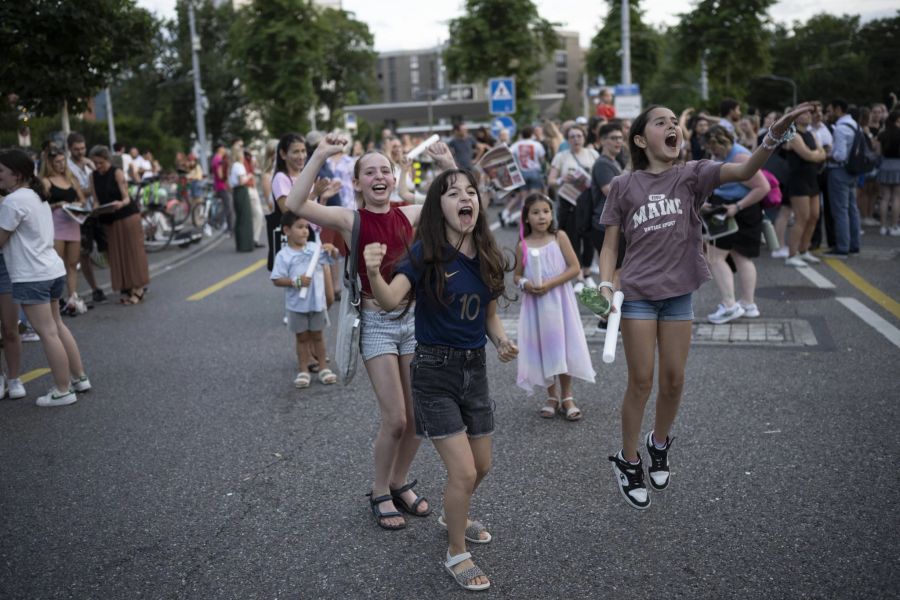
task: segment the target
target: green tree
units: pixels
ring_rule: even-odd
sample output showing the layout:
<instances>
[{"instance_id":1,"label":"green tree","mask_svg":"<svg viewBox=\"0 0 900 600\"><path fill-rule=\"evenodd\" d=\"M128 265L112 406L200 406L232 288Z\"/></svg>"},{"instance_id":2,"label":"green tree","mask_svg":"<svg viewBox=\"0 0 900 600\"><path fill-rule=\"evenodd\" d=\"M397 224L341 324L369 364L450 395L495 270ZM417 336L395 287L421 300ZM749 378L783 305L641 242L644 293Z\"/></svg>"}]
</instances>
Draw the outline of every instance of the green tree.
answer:
<instances>
[{"instance_id":1,"label":"green tree","mask_svg":"<svg viewBox=\"0 0 900 600\"><path fill-rule=\"evenodd\" d=\"M449 43L444 56L451 81L466 80L477 84L495 76L514 76L516 81L517 118L521 121L528 120L535 111L530 99L538 84L537 77L546 61L558 46L559 42L553 23L541 17L532 0L466 0L464 16L451 20L449 26Z\"/></svg>"},{"instance_id":2,"label":"green tree","mask_svg":"<svg viewBox=\"0 0 900 600\"><path fill-rule=\"evenodd\" d=\"M745 95L748 82L760 75L769 73L771 32L766 28L770 21L767 11L777 0L700 0L691 12L681 15L681 21L675 30L679 62L686 68L697 68L702 54L706 52L709 77L710 96L714 99L730 96L741 98Z\"/></svg>"},{"instance_id":3,"label":"green tree","mask_svg":"<svg viewBox=\"0 0 900 600\"><path fill-rule=\"evenodd\" d=\"M621 27L622 13L620 0L607 0L609 7L605 22L592 39L586 57L586 66L590 79L594 79L596 75L602 75L610 82L619 80L621 71ZM629 19L630 23L632 80L647 88L659 68L661 41L661 34L643 21L644 13L640 6L640 0L629 0Z\"/></svg>"},{"instance_id":4,"label":"green tree","mask_svg":"<svg viewBox=\"0 0 900 600\"><path fill-rule=\"evenodd\" d=\"M135 57L148 49L158 25L149 12L136 6L135 0L93 0L89 2L60 2L56 0L25 0L0 3L0 37L3 41L3 58L0 62L0 91L3 95L16 94L21 104L38 115L55 115L65 103L70 109L79 110L123 68Z\"/></svg>"},{"instance_id":5,"label":"green tree","mask_svg":"<svg viewBox=\"0 0 900 600\"><path fill-rule=\"evenodd\" d=\"M306 128L309 111L327 105L333 118L356 91L363 97L373 90L375 54L372 49L373 38L366 25L356 20L346 11L316 8L309 0L256 0L241 8L231 29L232 53L239 78L248 96L260 111L269 131L276 133Z\"/></svg>"}]
</instances>

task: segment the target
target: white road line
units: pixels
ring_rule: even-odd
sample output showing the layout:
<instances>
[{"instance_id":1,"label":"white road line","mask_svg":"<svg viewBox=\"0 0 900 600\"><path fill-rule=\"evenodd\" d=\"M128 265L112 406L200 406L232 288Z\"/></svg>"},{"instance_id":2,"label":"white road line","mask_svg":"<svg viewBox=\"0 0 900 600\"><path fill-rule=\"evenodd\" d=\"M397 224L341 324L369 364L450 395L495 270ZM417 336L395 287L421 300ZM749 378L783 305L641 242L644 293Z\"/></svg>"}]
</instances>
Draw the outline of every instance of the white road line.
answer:
<instances>
[{"instance_id":1,"label":"white road line","mask_svg":"<svg viewBox=\"0 0 900 600\"><path fill-rule=\"evenodd\" d=\"M490 225L490 229L491 231L495 231L501 227L501 224L498 220L497 222L495 222Z\"/></svg>"},{"instance_id":2,"label":"white road line","mask_svg":"<svg viewBox=\"0 0 900 600\"><path fill-rule=\"evenodd\" d=\"M897 347L900 348L900 330L856 299L847 297L839 297L835 299L839 302L885 337Z\"/></svg>"},{"instance_id":3,"label":"white road line","mask_svg":"<svg viewBox=\"0 0 900 600\"><path fill-rule=\"evenodd\" d=\"M836 286L812 267L807 267L805 268L796 268L795 270L806 278L817 287L821 289L834 289Z\"/></svg>"}]
</instances>

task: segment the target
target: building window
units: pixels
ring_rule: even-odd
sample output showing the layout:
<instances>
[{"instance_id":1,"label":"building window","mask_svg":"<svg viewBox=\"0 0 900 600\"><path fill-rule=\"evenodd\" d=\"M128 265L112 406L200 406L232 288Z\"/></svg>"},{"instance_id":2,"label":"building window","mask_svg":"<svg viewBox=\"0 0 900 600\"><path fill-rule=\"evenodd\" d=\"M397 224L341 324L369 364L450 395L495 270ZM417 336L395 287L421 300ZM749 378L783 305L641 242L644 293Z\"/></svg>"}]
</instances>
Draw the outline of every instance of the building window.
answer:
<instances>
[{"instance_id":1,"label":"building window","mask_svg":"<svg viewBox=\"0 0 900 600\"><path fill-rule=\"evenodd\" d=\"M414 86L418 86L420 82L419 73L419 71L415 70L411 70L410 73L410 78L411 82Z\"/></svg>"},{"instance_id":2,"label":"building window","mask_svg":"<svg viewBox=\"0 0 900 600\"><path fill-rule=\"evenodd\" d=\"M418 55L414 55L410 57L410 68L413 69L418 69Z\"/></svg>"},{"instance_id":3,"label":"building window","mask_svg":"<svg viewBox=\"0 0 900 600\"><path fill-rule=\"evenodd\" d=\"M567 68L567 53L564 51L555 51L555 64L557 68L561 68L563 69Z\"/></svg>"},{"instance_id":4,"label":"building window","mask_svg":"<svg viewBox=\"0 0 900 600\"><path fill-rule=\"evenodd\" d=\"M568 82L567 79L567 71L557 71L556 76L556 84L559 86L566 86Z\"/></svg>"}]
</instances>

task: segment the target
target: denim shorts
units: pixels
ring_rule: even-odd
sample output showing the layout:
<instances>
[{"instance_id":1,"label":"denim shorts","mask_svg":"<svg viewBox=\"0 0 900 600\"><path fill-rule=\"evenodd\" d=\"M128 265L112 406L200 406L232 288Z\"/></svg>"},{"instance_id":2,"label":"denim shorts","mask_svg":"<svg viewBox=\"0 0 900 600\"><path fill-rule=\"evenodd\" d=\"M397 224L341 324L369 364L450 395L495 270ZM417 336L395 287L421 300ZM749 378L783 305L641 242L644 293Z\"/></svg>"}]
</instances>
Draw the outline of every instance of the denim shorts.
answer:
<instances>
[{"instance_id":1,"label":"denim shorts","mask_svg":"<svg viewBox=\"0 0 900 600\"><path fill-rule=\"evenodd\" d=\"M399 308L389 312L383 311L365 310L361 311L360 342L360 350L363 361L367 361L378 356L386 354L401 355L408 355L413 353L416 346L414 320L414 306L410 308L402 318L398 318L403 313L403 309Z\"/></svg>"},{"instance_id":2,"label":"denim shorts","mask_svg":"<svg viewBox=\"0 0 900 600\"><path fill-rule=\"evenodd\" d=\"M656 301L646 300L625 300L621 306L622 319L668 321L692 321L694 317L692 306L692 293Z\"/></svg>"},{"instance_id":3,"label":"denim shorts","mask_svg":"<svg viewBox=\"0 0 900 600\"><path fill-rule=\"evenodd\" d=\"M52 280L33 282L18 282L12 284L12 293L14 302L23 305L48 304L53 300L58 300L63 296L65 289L66 277L62 276Z\"/></svg>"},{"instance_id":4,"label":"denim shorts","mask_svg":"<svg viewBox=\"0 0 900 600\"><path fill-rule=\"evenodd\" d=\"M525 182L524 187L525 190L542 190L544 186L544 182L542 173L540 169L536 169L534 170L521 170L521 173Z\"/></svg>"},{"instance_id":5,"label":"denim shorts","mask_svg":"<svg viewBox=\"0 0 900 600\"><path fill-rule=\"evenodd\" d=\"M412 390L417 436L435 439L445 438L465 432L470 437L484 437L494 432L494 404L489 395L484 347L473 350L458 349L445 346L417 345L412 364Z\"/></svg>"},{"instance_id":6,"label":"denim shorts","mask_svg":"<svg viewBox=\"0 0 900 600\"><path fill-rule=\"evenodd\" d=\"M0 294L12 294L12 284L5 262L3 254L0 254Z\"/></svg>"}]
</instances>

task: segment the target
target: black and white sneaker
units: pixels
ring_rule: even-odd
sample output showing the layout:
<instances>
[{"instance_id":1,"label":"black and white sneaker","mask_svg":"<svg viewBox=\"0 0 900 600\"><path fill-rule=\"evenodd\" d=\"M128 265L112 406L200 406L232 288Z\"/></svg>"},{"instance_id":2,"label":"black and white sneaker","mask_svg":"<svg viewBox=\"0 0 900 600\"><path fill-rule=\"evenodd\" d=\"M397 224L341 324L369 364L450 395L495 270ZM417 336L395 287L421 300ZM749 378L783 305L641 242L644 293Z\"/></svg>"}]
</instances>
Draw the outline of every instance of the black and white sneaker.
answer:
<instances>
[{"instance_id":1,"label":"black and white sneaker","mask_svg":"<svg viewBox=\"0 0 900 600\"><path fill-rule=\"evenodd\" d=\"M663 490L668 487L670 480L670 473L667 455L674 438L667 437L665 448L659 449L654 445L652 437L652 432L648 432L646 439L646 445L649 456L651 460L651 464L648 468L648 474L651 486L656 490Z\"/></svg>"},{"instance_id":2,"label":"black and white sneaker","mask_svg":"<svg viewBox=\"0 0 900 600\"><path fill-rule=\"evenodd\" d=\"M644 483L643 464L638 453L638 464L632 464L625 460L620 452L613 456L609 456L609 460L613 463L614 476L621 492L629 505L637 509L643 510L650 506L650 500L647 488Z\"/></svg>"}]
</instances>

